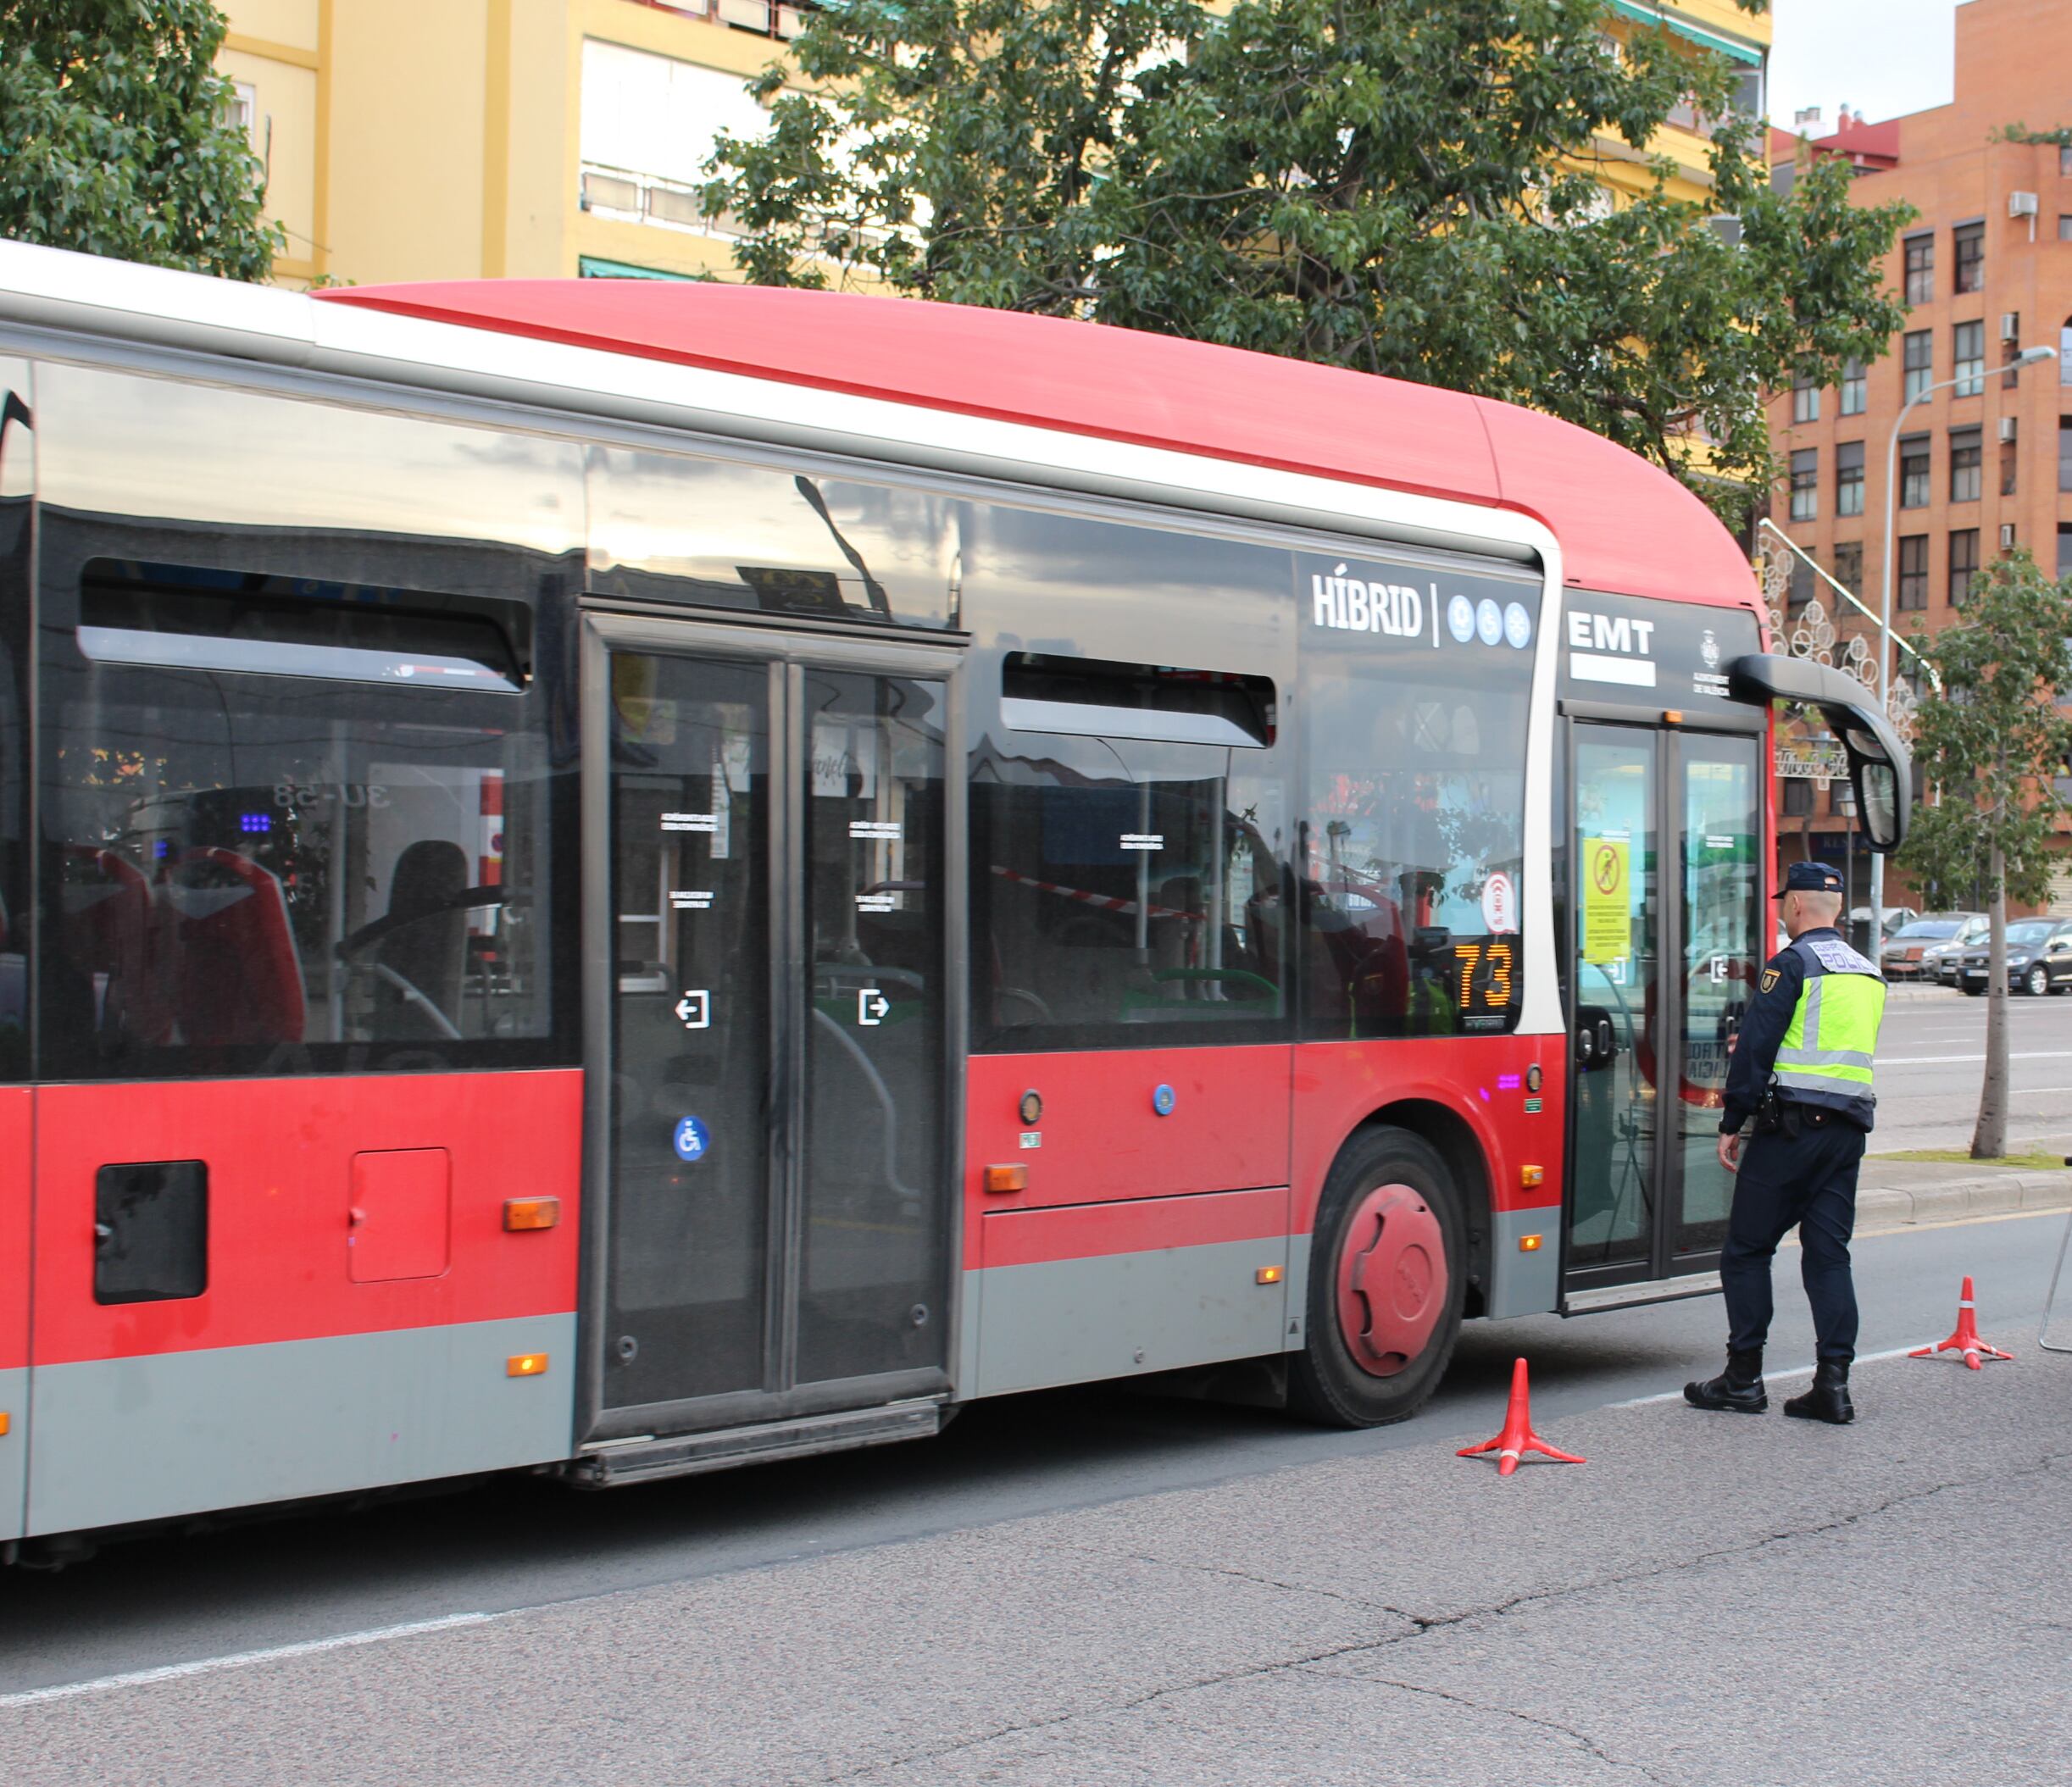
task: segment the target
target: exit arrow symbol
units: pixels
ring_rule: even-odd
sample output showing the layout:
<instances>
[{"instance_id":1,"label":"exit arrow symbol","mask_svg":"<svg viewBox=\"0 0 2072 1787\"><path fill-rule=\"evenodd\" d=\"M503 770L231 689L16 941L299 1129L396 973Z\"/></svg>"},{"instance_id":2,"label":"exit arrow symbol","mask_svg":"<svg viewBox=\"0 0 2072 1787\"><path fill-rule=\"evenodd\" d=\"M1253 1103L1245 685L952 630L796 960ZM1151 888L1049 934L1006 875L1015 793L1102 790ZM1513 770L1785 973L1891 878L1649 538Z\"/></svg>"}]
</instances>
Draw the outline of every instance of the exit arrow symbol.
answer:
<instances>
[{"instance_id":1,"label":"exit arrow symbol","mask_svg":"<svg viewBox=\"0 0 2072 1787\"><path fill-rule=\"evenodd\" d=\"M877 1026L889 1010L889 1002L877 988L866 988L858 991L858 1021L861 1026Z\"/></svg>"}]
</instances>

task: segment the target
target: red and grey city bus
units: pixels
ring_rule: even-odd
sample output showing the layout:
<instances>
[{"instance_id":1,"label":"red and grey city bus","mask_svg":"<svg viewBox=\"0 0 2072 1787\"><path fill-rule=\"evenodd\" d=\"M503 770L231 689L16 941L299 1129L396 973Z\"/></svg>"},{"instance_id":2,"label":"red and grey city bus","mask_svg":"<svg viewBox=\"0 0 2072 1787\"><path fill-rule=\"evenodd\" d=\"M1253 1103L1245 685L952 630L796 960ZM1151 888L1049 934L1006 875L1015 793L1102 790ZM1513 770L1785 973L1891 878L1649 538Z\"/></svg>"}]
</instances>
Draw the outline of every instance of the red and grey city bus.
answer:
<instances>
[{"instance_id":1,"label":"red and grey city bus","mask_svg":"<svg viewBox=\"0 0 2072 1787\"><path fill-rule=\"evenodd\" d=\"M1403 1418L1433 1391L1464 1319L1600 1307L1708 1288L1728 1198L1711 1138L1736 1018L1769 943L1768 725L1780 697L1819 708L1849 750L1864 831L1889 848L1908 806L1905 756L1857 683L1764 652L1764 616L1742 553L1692 496L1630 453L1538 413L1438 390L1085 324L867 297L640 281L506 281L287 293L5 244L0 269L0 1542L524 1467L603 1485L930 1434L958 1401L1081 1381L1186 1372L1347 1425Z\"/></svg>"}]
</instances>

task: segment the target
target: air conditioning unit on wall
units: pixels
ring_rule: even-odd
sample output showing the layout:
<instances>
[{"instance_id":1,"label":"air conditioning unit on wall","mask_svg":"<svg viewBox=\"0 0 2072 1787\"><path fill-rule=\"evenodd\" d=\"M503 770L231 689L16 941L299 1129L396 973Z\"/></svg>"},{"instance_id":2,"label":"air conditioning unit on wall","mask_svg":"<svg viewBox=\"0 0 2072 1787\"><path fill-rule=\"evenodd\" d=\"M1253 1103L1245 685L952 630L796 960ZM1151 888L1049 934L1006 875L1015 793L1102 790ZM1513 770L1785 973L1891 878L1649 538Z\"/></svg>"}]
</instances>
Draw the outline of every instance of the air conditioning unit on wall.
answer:
<instances>
[{"instance_id":1,"label":"air conditioning unit on wall","mask_svg":"<svg viewBox=\"0 0 2072 1787\"><path fill-rule=\"evenodd\" d=\"M2018 340L2019 330L2019 313L2003 313L2000 320L2000 338L2003 342Z\"/></svg>"},{"instance_id":2,"label":"air conditioning unit on wall","mask_svg":"<svg viewBox=\"0 0 2072 1787\"><path fill-rule=\"evenodd\" d=\"M2036 193L2019 191L2010 192L2008 202L2008 214L2010 218L2033 218L2038 214L2038 200Z\"/></svg>"},{"instance_id":3,"label":"air conditioning unit on wall","mask_svg":"<svg viewBox=\"0 0 2072 1787\"><path fill-rule=\"evenodd\" d=\"M1999 528L1999 547L2003 550L2011 548L2016 544L2016 534L2015 524L2012 523L2002 523Z\"/></svg>"},{"instance_id":4,"label":"air conditioning unit on wall","mask_svg":"<svg viewBox=\"0 0 2072 1787\"><path fill-rule=\"evenodd\" d=\"M1997 423L1997 440L2003 443L2013 443L2018 439L2018 419L2014 417L2001 417Z\"/></svg>"}]
</instances>

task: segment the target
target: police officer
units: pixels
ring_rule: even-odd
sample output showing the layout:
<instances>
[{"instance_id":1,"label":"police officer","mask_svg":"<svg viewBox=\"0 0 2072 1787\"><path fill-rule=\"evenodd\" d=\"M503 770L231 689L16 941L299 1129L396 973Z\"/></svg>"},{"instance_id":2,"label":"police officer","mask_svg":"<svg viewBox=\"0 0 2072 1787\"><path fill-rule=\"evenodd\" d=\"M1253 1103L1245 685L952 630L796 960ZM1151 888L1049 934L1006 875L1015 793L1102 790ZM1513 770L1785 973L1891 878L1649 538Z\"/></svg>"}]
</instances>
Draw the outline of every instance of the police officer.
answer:
<instances>
[{"instance_id":1,"label":"police officer","mask_svg":"<svg viewBox=\"0 0 2072 1787\"><path fill-rule=\"evenodd\" d=\"M1736 1179L1720 1270L1730 1329L1725 1372L1685 1388L1686 1401L1701 1408L1759 1413L1767 1407L1761 1359L1773 1309L1770 1263L1781 1238L1796 1224L1801 1232L1803 1277L1816 1330L1816 1374L1811 1389L1785 1403L1786 1414L1842 1424L1854 1418L1847 1383L1858 1328L1850 1261L1858 1171L1874 1118L1873 1060L1887 990L1876 967L1846 942L1836 927L1844 893L1841 875L1820 863L1792 863L1779 897L1790 944L1764 967L1734 1046L1725 1092L1717 1156Z\"/></svg>"}]
</instances>

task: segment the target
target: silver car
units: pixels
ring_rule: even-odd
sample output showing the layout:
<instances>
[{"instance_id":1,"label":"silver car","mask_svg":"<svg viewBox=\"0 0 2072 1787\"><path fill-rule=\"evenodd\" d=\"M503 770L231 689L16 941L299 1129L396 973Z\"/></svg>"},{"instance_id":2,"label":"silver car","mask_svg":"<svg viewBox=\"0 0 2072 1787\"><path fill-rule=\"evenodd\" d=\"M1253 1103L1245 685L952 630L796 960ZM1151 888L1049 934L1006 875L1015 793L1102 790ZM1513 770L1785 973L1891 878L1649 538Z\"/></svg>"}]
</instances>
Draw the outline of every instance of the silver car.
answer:
<instances>
[{"instance_id":1,"label":"silver car","mask_svg":"<svg viewBox=\"0 0 2072 1787\"><path fill-rule=\"evenodd\" d=\"M1880 967L1888 980L1925 980L1937 979L1936 970L1943 951L1958 943L1966 924L1975 915L1964 913L1931 913L1911 918L1899 927L1885 941L1880 953Z\"/></svg>"},{"instance_id":2,"label":"silver car","mask_svg":"<svg viewBox=\"0 0 2072 1787\"><path fill-rule=\"evenodd\" d=\"M1946 941L1930 945L1923 952L1922 962L1926 974L1942 985L1958 985L1966 951L1986 942L1990 927L1988 917L1981 913L1959 915L1963 921L1957 933Z\"/></svg>"}]
</instances>

